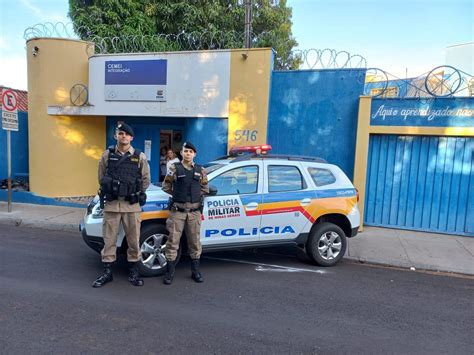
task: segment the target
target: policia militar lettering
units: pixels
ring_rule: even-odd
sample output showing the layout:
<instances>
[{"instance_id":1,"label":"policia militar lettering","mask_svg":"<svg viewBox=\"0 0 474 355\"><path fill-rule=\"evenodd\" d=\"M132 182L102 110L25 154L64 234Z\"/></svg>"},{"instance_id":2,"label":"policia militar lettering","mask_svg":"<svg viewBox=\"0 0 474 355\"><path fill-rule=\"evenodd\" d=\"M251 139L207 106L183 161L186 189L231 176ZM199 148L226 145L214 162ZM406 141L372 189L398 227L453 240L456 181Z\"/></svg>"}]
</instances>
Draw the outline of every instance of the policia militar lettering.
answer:
<instances>
[{"instance_id":1,"label":"policia militar lettering","mask_svg":"<svg viewBox=\"0 0 474 355\"><path fill-rule=\"evenodd\" d=\"M166 223L169 235L166 245L165 253L167 261L166 272L163 283L167 285L171 284L174 278L176 259L180 244L182 233L185 232L187 239L188 251L191 258L191 276L194 281L199 283L203 281L203 277L199 269L199 264L201 252L200 234L202 205L203 196L209 193L208 181L207 176L202 166L194 163L194 159L196 155L197 151L194 145L189 142L185 142L182 147L181 154L183 158L181 162L173 164L167 173L162 186L164 192L172 195L170 202L170 215Z\"/></svg>"},{"instance_id":2,"label":"policia militar lettering","mask_svg":"<svg viewBox=\"0 0 474 355\"><path fill-rule=\"evenodd\" d=\"M120 223L122 223L125 233L128 246L127 257L129 264L129 282L135 286L143 286L144 282L140 276L136 265L140 258L139 240L140 234L140 219L141 207L146 201L146 190L150 184L150 171L146 155L130 145L134 135L132 128L128 124L123 123L118 125L115 132L116 146L109 147L103 154L99 163L98 175L100 186L99 194L101 207L104 211L103 226L104 247L101 252L102 260L104 269L102 274L93 282L92 287L100 287L113 280L111 268L116 259L116 245Z\"/></svg>"}]
</instances>

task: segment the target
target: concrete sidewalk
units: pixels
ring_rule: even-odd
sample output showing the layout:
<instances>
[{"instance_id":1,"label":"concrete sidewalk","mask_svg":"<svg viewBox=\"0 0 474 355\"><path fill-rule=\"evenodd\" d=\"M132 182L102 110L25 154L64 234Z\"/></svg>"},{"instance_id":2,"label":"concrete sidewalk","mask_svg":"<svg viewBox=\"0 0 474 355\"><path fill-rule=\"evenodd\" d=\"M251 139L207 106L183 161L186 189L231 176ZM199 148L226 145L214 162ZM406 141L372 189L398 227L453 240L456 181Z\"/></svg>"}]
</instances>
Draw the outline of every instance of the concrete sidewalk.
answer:
<instances>
[{"instance_id":1,"label":"concrete sidewalk","mask_svg":"<svg viewBox=\"0 0 474 355\"><path fill-rule=\"evenodd\" d=\"M430 233L371 227L367 227L356 237L349 240L348 247L345 258L356 261L407 268L446 272L450 272L474 275L474 238ZM79 233L78 225L85 212L85 208L76 208L13 203L13 213L7 213L7 206L6 202L0 202L0 224L7 224L53 230L75 232Z\"/></svg>"},{"instance_id":2,"label":"concrete sidewalk","mask_svg":"<svg viewBox=\"0 0 474 355\"><path fill-rule=\"evenodd\" d=\"M12 212L8 213L8 207L6 202L0 202L0 224L8 224L12 225L63 231L75 232L79 232L79 224L85 213L86 209L85 207L81 208L54 206L39 205L18 203L13 203L12 208Z\"/></svg>"},{"instance_id":3,"label":"concrete sidewalk","mask_svg":"<svg viewBox=\"0 0 474 355\"><path fill-rule=\"evenodd\" d=\"M363 262L407 268L445 272L450 272L474 275L474 237L469 237L410 231L405 230L371 227L365 227L363 232L354 238L349 240L348 250L346 254L346 258Z\"/></svg>"}]
</instances>

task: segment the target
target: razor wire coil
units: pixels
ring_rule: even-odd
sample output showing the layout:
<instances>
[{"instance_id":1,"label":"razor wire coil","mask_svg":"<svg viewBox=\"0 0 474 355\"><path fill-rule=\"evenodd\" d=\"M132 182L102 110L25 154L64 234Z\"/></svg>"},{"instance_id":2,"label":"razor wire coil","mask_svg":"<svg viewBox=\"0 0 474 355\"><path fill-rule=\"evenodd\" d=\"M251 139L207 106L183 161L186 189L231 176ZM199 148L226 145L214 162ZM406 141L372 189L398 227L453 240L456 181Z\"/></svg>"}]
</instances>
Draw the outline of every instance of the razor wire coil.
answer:
<instances>
[{"instance_id":1,"label":"razor wire coil","mask_svg":"<svg viewBox=\"0 0 474 355\"><path fill-rule=\"evenodd\" d=\"M60 38L81 39L90 43L87 47L87 55L100 54L138 53L174 51L217 50L221 49L242 48L245 40L245 33L236 31L224 31L182 32L175 34L138 35L127 35L107 37L95 36L87 27L79 27L74 30L72 23L55 23L49 22L28 27L24 32L25 41L35 38ZM290 52L288 57L295 59L300 63L298 69L354 68L365 68L367 64L366 59L360 55L353 55L346 51L338 51L334 49L325 49L321 50L312 48L313 49L295 49ZM274 35L271 31L257 33L251 33L251 39L252 47L269 47L273 41ZM284 62L279 53L275 52L275 59L281 69L290 69L285 67Z\"/></svg>"},{"instance_id":2,"label":"razor wire coil","mask_svg":"<svg viewBox=\"0 0 474 355\"><path fill-rule=\"evenodd\" d=\"M432 97L474 96L474 76L451 66L441 66L418 76L404 79L379 68L367 68L367 60L361 55L328 48L324 49L301 49L297 48L283 56L275 51L275 61L279 70L352 69L365 69L354 73L358 76L358 81L364 84L364 94L374 97L393 97L395 92L398 98L413 98L426 99ZM138 53L211 50L242 48L245 40L245 33L236 31L224 31L182 32L175 34L137 35L127 35L107 37L96 36L90 29L83 26L75 28L72 23L54 23L49 22L28 27L24 32L25 41L35 38L58 38L81 39L87 41L86 51L89 56L96 54ZM251 39L252 47L267 47L271 46L274 34L270 31L258 33L251 33ZM297 68L287 68L284 59L293 58L299 64Z\"/></svg>"}]
</instances>

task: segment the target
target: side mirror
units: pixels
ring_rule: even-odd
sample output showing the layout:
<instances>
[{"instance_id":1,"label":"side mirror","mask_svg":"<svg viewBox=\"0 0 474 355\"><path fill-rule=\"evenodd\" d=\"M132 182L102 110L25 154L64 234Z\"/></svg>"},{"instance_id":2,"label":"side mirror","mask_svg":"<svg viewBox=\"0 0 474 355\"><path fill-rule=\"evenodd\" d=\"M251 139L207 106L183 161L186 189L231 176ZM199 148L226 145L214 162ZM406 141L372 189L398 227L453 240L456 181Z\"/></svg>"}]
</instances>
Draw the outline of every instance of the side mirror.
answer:
<instances>
[{"instance_id":1,"label":"side mirror","mask_svg":"<svg viewBox=\"0 0 474 355\"><path fill-rule=\"evenodd\" d=\"M218 190L217 189L215 186L211 185L209 185L209 194L210 196L214 196L217 195Z\"/></svg>"}]
</instances>

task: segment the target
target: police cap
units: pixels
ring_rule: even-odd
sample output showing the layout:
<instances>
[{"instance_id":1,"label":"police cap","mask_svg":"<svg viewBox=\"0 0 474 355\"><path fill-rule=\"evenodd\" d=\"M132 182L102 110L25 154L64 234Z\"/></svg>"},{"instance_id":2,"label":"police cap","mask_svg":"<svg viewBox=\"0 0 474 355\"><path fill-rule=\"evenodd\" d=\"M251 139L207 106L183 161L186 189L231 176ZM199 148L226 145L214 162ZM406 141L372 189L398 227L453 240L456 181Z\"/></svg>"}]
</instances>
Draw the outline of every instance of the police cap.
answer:
<instances>
[{"instance_id":1,"label":"police cap","mask_svg":"<svg viewBox=\"0 0 474 355\"><path fill-rule=\"evenodd\" d=\"M133 137L134 135L133 129L128 125L125 123L119 123L117 126L116 130L118 131L122 131L128 134Z\"/></svg>"},{"instance_id":2,"label":"police cap","mask_svg":"<svg viewBox=\"0 0 474 355\"><path fill-rule=\"evenodd\" d=\"M197 152L197 150L195 146L190 142L184 142L182 148L183 149L187 148L188 149L192 149L196 154Z\"/></svg>"}]
</instances>

